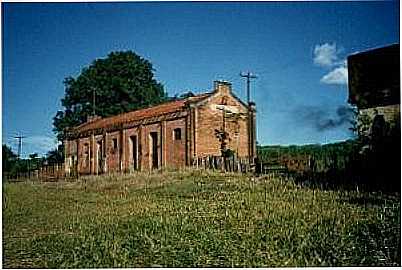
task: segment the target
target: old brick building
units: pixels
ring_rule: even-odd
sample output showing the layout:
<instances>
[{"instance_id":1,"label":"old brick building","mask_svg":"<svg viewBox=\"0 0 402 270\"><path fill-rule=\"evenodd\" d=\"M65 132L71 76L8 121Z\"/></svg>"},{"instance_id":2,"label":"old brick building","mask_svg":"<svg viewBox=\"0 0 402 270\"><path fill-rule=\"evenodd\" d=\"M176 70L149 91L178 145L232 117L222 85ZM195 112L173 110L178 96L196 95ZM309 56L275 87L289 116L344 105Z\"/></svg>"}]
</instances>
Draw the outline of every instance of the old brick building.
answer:
<instances>
[{"instance_id":1,"label":"old brick building","mask_svg":"<svg viewBox=\"0 0 402 270\"><path fill-rule=\"evenodd\" d=\"M394 44L388 46L377 48L354 54L348 57L349 97L349 102L357 107L358 112L357 119L357 129L359 136L361 149L357 165L354 174L359 175L359 178L363 180L367 186L377 189L395 192L400 192L401 184L401 149L400 104L400 48L399 44Z\"/></svg>"},{"instance_id":2,"label":"old brick building","mask_svg":"<svg viewBox=\"0 0 402 270\"><path fill-rule=\"evenodd\" d=\"M255 104L246 105L232 93L231 84L223 81L214 81L214 91L178 100L168 102L152 107L134 111L106 118L93 118L86 122L69 130L65 142L65 168L67 174L75 170L80 174L94 174L110 172L144 170L165 167L172 167L176 168L190 165L196 158L208 156L220 156L222 143L216 135L217 131L226 131L229 136L225 139L226 147L231 150L240 158L254 157L256 153L255 123Z\"/></svg>"},{"instance_id":3,"label":"old brick building","mask_svg":"<svg viewBox=\"0 0 402 270\"><path fill-rule=\"evenodd\" d=\"M359 134L364 135L370 135L372 132L372 125L379 119L383 122L393 126L399 120L400 114L400 47L398 43L388 46L374 49L350 55L347 60L348 64L349 92L349 102L357 107L358 113Z\"/></svg>"}]
</instances>

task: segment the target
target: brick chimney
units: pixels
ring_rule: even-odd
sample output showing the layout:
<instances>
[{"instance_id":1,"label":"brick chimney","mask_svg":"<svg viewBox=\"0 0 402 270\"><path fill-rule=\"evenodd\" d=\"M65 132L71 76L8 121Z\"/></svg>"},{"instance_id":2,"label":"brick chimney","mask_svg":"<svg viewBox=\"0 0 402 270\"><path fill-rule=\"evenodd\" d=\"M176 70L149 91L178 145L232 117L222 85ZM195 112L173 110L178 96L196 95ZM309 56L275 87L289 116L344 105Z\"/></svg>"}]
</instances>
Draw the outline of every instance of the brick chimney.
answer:
<instances>
[{"instance_id":1,"label":"brick chimney","mask_svg":"<svg viewBox=\"0 0 402 270\"><path fill-rule=\"evenodd\" d=\"M230 94L232 89L232 86L230 82L221 80L217 80L215 81L214 82L214 91L216 92L220 92L224 94Z\"/></svg>"}]
</instances>

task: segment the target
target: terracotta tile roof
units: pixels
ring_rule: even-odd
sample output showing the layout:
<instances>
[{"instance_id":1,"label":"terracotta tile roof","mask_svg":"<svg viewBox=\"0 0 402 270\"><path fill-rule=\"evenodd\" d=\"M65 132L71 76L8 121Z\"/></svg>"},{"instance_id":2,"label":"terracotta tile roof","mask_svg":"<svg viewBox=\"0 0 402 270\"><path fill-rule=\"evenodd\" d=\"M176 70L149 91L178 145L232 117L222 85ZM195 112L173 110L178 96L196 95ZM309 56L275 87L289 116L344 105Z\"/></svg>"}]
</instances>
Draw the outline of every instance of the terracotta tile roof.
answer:
<instances>
[{"instance_id":1,"label":"terracotta tile roof","mask_svg":"<svg viewBox=\"0 0 402 270\"><path fill-rule=\"evenodd\" d=\"M86 122L72 129L76 132L82 132L95 129L107 127L111 125L141 120L147 118L154 117L165 114L170 113L181 111L187 104L196 102L208 97L213 93L204 93L194 96L179 100L172 101L164 103L151 107L137 110L105 118L98 119L91 122Z\"/></svg>"}]
</instances>

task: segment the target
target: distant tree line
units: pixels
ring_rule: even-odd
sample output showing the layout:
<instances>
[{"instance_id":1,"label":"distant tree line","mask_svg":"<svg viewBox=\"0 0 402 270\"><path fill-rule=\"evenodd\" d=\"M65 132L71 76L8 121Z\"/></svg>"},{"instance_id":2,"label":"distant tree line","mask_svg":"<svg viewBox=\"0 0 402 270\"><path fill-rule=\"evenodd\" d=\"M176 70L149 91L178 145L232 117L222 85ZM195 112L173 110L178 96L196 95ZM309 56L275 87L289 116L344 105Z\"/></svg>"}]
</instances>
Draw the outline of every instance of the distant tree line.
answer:
<instances>
[{"instance_id":1,"label":"distant tree line","mask_svg":"<svg viewBox=\"0 0 402 270\"><path fill-rule=\"evenodd\" d=\"M6 179L15 178L19 177L19 175L34 171L45 165L58 164L64 162L63 150L63 146L61 145L54 149L48 152L45 157L39 157L37 153L30 154L27 158L18 158L17 154L12 151L11 147L3 143L2 148L2 153L3 157L2 162L3 169L2 171L3 181Z\"/></svg>"},{"instance_id":2,"label":"distant tree line","mask_svg":"<svg viewBox=\"0 0 402 270\"><path fill-rule=\"evenodd\" d=\"M257 154L262 162L274 163L284 159L284 158L293 159L310 159L320 163L324 163L323 169L326 169L330 166L334 165L333 162L336 162L336 166L341 166L343 160L348 159L355 152L359 149L359 143L355 140L348 140L346 141L322 145L318 144L305 145L275 146L257 146Z\"/></svg>"},{"instance_id":3,"label":"distant tree line","mask_svg":"<svg viewBox=\"0 0 402 270\"><path fill-rule=\"evenodd\" d=\"M303 166L294 166L293 174L295 181L302 184L318 186L328 188L355 188L359 187L362 189L392 192L400 192L401 180L401 150L400 119L388 123L381 121L374 121L369 128L370 132L364 132L357 134L356 139L349 140L342 142L323 145L305 145L301 146L297 145L287 146L259 146L257 149L258 156L261 162L268 164L278 164L287 165L299 162L304 162Z\"/></svg>"}]
</instances>

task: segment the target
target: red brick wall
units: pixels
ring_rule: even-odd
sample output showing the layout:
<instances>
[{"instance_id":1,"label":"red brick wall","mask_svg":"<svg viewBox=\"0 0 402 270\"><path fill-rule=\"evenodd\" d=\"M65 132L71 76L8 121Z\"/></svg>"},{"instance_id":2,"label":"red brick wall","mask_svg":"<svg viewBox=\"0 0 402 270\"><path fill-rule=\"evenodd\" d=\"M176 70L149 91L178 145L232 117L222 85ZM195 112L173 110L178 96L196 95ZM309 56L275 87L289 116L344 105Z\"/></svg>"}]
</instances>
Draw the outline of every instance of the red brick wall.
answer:
<instances>
[{"instance_id":1,"label":"red brick wall","mask_svg":"<svg viewBox=\"0 0 402 270\"><path fill-rule=\"evenodd\" d=\"M81 138L79 139L78 156L78 172L82 174L89 174L90 172L90 159L91 155L90 148L90 139L89 137L87 138Z\"/></svg>"},{"instance_id":2,"label":"red brick wall","mask_svg":"<svg viewBox=\"0 0 402 270\"><path fill-rule=\"evenodd\" d=\"M223 92L210 99L206 104L198 108L197 119L197 127L196 134L197 140L196 151L198 156L216 155L220 155L220 143L218 139L215 135L215 129L221 130L223 126L223 114L222 110L218 110L216 106L224 103L231 109L245 114L246 112L245 108L232 96ZM236 114L234 115L225 114L225 131L229 133L228 148L237 152L240 157L247 156L248 151L247 136L247 125L245 116L242 118L237 118Z\"/></svg>"},{"instance_id":3,"label":"red brick wall","mask_svg":"<svg viewBox=\"0 0 402 270\"><path fill-rule=\"evenodd\" d=\"M157 132L157 140L158 162L159 167L165 166L172 167L180 167L185 166L186 158L186 137L185 118L166 121L141 126L121 131L106 133L106 136L102 135L92 136L79 139L78 157L79 156L78 170L80 174L111 172L128 171L133 171L133 165L132 144L130 140L130 136L137 135L137 142L138 154L137 161L139 170L146 170L150 169L152 164L151 155L151 141L150 132ZM66 141L66 155L67 159L74 155L75 140ZM180 128L181 137L180 140L174 140L174 130ZM102 152L98 158L98 142L102 142ZM99 168L99 158L102 158L102 164L106 164L106 168Z\"/></svg>"},{"instance_id":4,"label":"red brick wall","mask_svg":"<svg viewBox=\"0 0 402 270\"><path fill-rule=\"evenodd\" d=\"M106 139L106 153L107 159L106 157L107 167L107 171L110 172L118 172L120 169L120 159L119 161L120 153L121 142L120 138L120 134L119 130L114 132L110 133L107 134ZM114 140L118 141L117 142L117 146L115 149L114 144Z\"/></svg>"},{"instance_id":5,"label":"red brick wall","mask_svg":"<svg viewBox=\"0 0 402 270\"><path fill-rule=\"evenodd\" d=\"M132 136L136 136L137 138L137 159L138 165L137 165L139 170L141 169L140 164L141 164L140 160L142 159L140 148L141 150L141 137L140 130L139 126L134 128L128 129L124 131L125 148L123 160L123 167L125 171L129 171L129 172L134 170L133 165L133 148L132 143L130 137Z\"/></svg>"},{"instance_id":6,"label":"red brick wall","mask_svg":"<svg viewBox=\"0 0 402 270\"><path fill-rule=\"evenodd\" d=\"M98 153L98 142L101 142L102 144L102 148L104 147L104 143L102 142L103 138L103 135L98 135L94 137L93 153L93 158L94 162L93 167L93 171L96 173L102 173L103 171L104 163L103 159L104 154L104 150L103 148L101 153ZM103 164L102 167L99 167L99 159L101 159Z\"/></svg>"},{"instance_id":7,"label":"red brick wall","mask_svg":"<svg viewBox=\"0 0 402 270\"><path fill-rule=\"evenodd\" d=\"M156 124L145 125L143 126L142 131L141 141L142 149L142 153L141 168L144 170L150 170L151 168L151 144L150 146L151 140L150 133L153 132L157 132L158 136L157 149L158 147L158 163L160 166L161 162L161 124L159 123L154 123Z\"/></svg>"},{"instance_id":8,"label":"red brick wall","mask_svg":"<svg viewBox=\"0 0 402 270\"><path fill-rule=\"evenodd\" d=\"M166 160L165 165L168 167L172 167L177 168L184 167L186 163L186 130L185 125L186 123L184 118L176 120L166 122L166 135L165 139L166 147L165 156ZM174 139L174 129L180 129L180 139Z\"/></svg>"}]
</instances>

